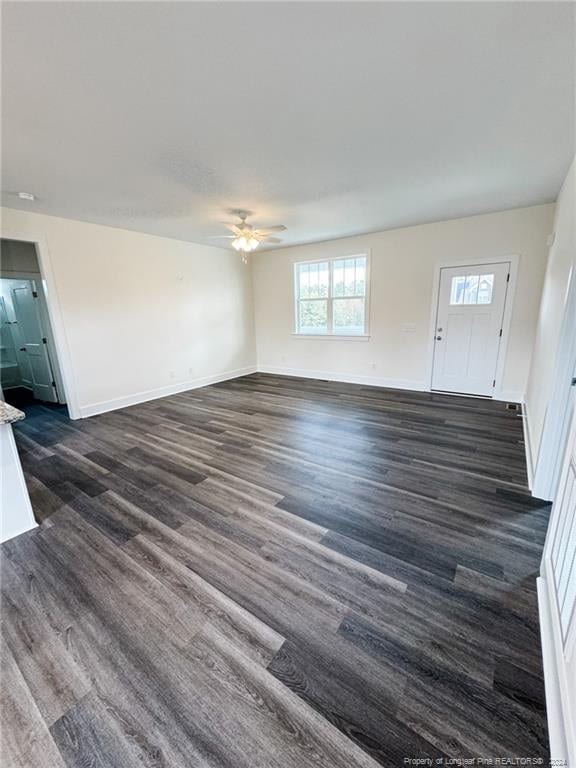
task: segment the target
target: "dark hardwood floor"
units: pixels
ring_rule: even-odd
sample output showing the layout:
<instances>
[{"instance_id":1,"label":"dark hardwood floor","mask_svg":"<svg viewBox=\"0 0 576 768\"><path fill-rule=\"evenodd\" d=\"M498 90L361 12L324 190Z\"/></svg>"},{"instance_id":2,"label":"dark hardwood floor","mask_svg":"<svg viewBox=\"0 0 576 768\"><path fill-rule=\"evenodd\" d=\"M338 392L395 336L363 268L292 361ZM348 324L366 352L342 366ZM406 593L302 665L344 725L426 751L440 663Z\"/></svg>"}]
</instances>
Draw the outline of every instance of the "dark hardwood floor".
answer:
<instances>
[{"instance_id":1,"label":"dark hardwood floor","mask_svg":"<svg viewBox=\"0 0 576 768\"><path fill-rule=\"evenodd\" d=\"M528 495L520 418L502 403L257 374L80 421L69 421L63 409L35 405L14 429L40 528L2 544L3 637L2 732L6 767L102 767L342 768L406 765L405 758L478 757L548 757L548 750L535 585L550 507Z\"/></svg>"}]
</instances>

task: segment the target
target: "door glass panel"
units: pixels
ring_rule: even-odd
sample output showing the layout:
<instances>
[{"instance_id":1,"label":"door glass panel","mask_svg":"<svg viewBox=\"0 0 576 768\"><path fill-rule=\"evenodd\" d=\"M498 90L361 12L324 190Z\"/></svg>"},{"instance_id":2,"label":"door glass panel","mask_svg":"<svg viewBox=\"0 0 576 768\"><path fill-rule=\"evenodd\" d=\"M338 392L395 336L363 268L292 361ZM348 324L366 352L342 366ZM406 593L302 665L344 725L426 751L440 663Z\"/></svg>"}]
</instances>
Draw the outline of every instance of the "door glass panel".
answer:
<instances>
[{"instance_id":1,"label":"door glass panel","mask_svg":"<svg viewBox=\"0 0 576 768\"><path fill-rule=\"evenodd\" d=\"M466 282L464 292L463 300L463 304L469 305L477 303L478 286L479 280L479 275L468 275L466 278Z\"/></svg>"},{"instance_id":2,"label":"door glass panel","mask_svg":"<svg viewBox=\"0 0 576 768\"><path fill-rule=\"evenodd\" d=\"M494 279L494 274L483 274L485 275L480 275L478 291L478 295L477 304L489 304L492 302L492 298Z\"/></svg>"},{"instance_id":3,"label":"door glass panel","mask_svg":"<svg viewBox=\"0 0 576 768\"><path fill-rule=\"evenodd\" d=\"M494 274L458 276L453 277L451 282L450 301L450 305L465 305L490 304L492 300L494 281Z\"/></svg>"},{"instance_id":4,"label":"door glass panel","mask_svg":"<svg viewBox=\"0 0 576 768\"><path fill-rule=\"evenodd\" d=\"M451 284L450 305L458 305L463 304L464 292L466 281L466 276L457 276L452 278Z\"/></svg>"}]
</instances>

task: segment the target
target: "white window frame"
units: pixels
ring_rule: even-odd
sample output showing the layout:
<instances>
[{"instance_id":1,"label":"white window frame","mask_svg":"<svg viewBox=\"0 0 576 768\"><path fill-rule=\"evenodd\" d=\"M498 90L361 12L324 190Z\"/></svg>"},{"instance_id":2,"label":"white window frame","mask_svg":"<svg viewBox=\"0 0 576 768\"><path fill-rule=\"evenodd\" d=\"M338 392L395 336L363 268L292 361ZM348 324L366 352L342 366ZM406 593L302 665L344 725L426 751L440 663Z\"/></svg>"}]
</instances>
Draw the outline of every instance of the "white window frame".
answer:
<instances>
[{"instance_id":1,"label":"white window frame","mask_svg":"<svg viewBox=\"0 0 576 768\"><path fill-rule=\"evenodd\" d=\"M319 258L295 261L292 263L293 275L293 336L302 339L324 339L352 341L367 341L370 337L369 329L370 309L370 272L371 254L368 250L360 253L338 255L327 258ZM364 333L349 335L334 332L332 327L333 319L333 299L362 298L358 296L343 296L333 297L333 262L360 257L366 258L366 286L364 298ZM314 334L301 332L298 327L299 305L298 267L305 264L329 264L329 296L305 300L310 301L327 301L328 323L328 329L326 333Z\"/></svg>"}]
</instances>

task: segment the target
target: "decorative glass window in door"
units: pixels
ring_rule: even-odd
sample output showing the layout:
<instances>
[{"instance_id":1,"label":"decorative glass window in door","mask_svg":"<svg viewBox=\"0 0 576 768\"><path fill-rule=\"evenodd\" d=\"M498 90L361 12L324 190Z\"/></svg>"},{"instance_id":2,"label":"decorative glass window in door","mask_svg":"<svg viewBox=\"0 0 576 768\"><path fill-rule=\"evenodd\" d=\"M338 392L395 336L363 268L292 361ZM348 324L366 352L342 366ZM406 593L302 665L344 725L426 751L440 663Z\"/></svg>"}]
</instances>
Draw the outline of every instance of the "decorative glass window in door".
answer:
<instances>
[{"instance_id":1,"label":"decorative glass window in door","mask_svg":"<svg viewBox=\"0 0 576 768\"><path fill-rule=\"evenodd\" d=\"M450 305L486 305L492 303L492 298L494 282L494 274L481 274L479 275L465 275L453 277L451 282Z\"/></svg>"}]
</instances>

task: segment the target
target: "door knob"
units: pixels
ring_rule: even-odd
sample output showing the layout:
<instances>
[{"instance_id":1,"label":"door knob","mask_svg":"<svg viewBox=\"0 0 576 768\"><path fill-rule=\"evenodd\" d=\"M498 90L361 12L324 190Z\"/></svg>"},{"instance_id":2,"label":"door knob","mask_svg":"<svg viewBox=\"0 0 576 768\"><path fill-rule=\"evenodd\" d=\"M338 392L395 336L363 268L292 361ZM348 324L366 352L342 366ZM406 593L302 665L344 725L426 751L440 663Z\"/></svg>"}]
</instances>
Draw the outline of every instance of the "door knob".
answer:
<instances>
[{"instance_id":1,"label":"door knob","mask_svg":"<svg viewBox=\"0 0 576 768\"><path fill-rule=\"evenodd\" d=\"M442 337L440 336L436 336L436 340L442 340Z\"/></svg>"},{"instance_id":2,"label":"door knob","mask_svg":"<svg viewBox=\"0 0 576 768\"><path fill-rule=\"evenodd\" d=\"M21 349L20 347L20 351L26 352L26 350L27 352L26 347L22 347Z\"/></svg>"}]
</instances>

